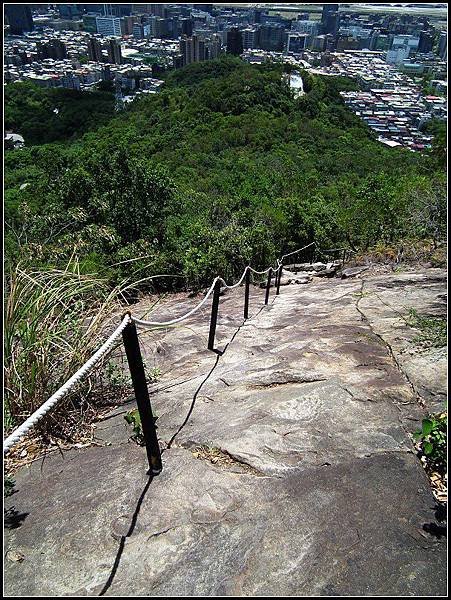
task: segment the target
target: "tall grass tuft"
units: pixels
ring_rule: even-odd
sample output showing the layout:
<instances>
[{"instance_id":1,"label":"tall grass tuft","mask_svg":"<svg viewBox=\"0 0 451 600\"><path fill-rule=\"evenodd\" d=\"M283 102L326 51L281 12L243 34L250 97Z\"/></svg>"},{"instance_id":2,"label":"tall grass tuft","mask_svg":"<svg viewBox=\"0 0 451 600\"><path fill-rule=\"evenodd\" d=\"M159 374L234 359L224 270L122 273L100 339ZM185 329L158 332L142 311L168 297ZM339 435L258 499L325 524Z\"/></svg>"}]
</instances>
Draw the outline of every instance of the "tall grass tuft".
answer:
<instances>
[{"instance_id":1,"label":"tall grass tuft","mask_svg":"<svg viewBox=\"0 0 451 600\"><path fill-rule=\"evenodd\" d=\"M52 268L38 270L18 265L10 273L6 282L6 308L4 321L5 385L4 422L7 433L22 422L57 390L95 352L119 321L120 300L126 286L111 289L106 280L97 275L80 274L78 259L72 258L64 270ZM91 407L90 401L99 385L98 375L94 374L78 385L76 389L42 420L38 430L45 437L50 435L67 440L75 439L80 423Z\"/></svg>"}]
</instances>

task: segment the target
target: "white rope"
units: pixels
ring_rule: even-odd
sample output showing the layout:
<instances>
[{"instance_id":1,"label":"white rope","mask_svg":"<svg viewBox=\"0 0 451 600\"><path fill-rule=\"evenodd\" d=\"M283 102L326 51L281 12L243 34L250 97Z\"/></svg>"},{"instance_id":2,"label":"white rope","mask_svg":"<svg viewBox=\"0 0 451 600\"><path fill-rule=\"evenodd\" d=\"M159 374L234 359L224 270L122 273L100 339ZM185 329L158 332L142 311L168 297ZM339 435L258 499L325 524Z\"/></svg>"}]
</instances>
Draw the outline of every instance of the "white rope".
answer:
<instances>
[{"instance_id":1,"label":"white rope","mask_svg":"<svg viewBox=\"0 0 451 600\"><path fill-rule=\"evenodd\" d=\"M112 348L116 340L122 333L125 328L130 322L130 315L125 315L121 323L105 342L85 364L37 410L4 441L4 455L8 452L12 446L25 436L28 431L33 428L40 419L46 414L84 377L88 374L104 355L108 353Z\"/></svg>"},{"instance_id":2,"label":"white rope","mask_svg":"<svg viewBox=\"0 0 451 600\"><path fill-rule=\"evenodd\" d=\"M313 245L317 245L315 241L307 245L290 253L283 255L280 260L278 260L279 265L284 259L305 249L308 248Z\"/></svg>"},{"instance_id":3,"label":"white rope","mask_svg":"<svg viewBox=\"0 0 451 600\"><path fill-rule=\"evenodd\" d=\"M249 270L256 274L261 275L268 273L272 268L273 272L275 272L279 269L273 269L273 267L269 267L269 268L263 271L258 271L250 267L249 266Z\"/></svg>"},{"instance_id":4,"label":"white rope","mask_svg":"<svg viewBox=\"0 0 451 600\"><path fill-rule=\"evenodd\" d=\"M225 279L220 278L220 280L223 284L223 286L227 289L233 289L239 286L243 281L245 277L248 270L252 270L249 265L244 270L244 271L239 281L233 285L229 285L223 280Z\"/></svg>"},{"instance_id":5,"label":"white rope","mask_svg":"<svg viewBox=\"0 0 451 600\"><path fill-rule=\"evenodd\" d=\"M199 310L204 304L207 300L211 294L213 290L215 285L218 280L222 281L220 277L216 277L213 282L207 293L201 302L186 314L182 316L168 321L162 322L156 322L139 319L132 317L133 322L143 326L165 326L174 324L180 322L184 320Z\"/></svg>"}]
</instances>

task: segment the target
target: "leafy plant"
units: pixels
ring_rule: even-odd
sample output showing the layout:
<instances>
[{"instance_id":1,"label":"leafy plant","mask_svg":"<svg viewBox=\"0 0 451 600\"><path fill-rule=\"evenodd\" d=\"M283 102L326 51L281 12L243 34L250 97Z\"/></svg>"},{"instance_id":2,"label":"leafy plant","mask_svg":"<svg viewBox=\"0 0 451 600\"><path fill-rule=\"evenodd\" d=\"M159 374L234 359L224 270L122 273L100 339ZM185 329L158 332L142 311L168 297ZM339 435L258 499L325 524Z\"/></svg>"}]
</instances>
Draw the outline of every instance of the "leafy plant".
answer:
<instances>
[{"instance_id":1,"label":"leafy plant","mask_svg":"<svg viewBox=\"0 0 451 600\"><path fill-rule=\"evenodd\" d=\"M141 419L138 408L125 413L127 414L124 417L127 423L133 425L133 435L132 437L138 444L143 445L144 443L144 437L142 427Z\"/></svg>"},{"instance_id":2,"label":"leafy plant","mask_svg":"<svg viewBox=\"0 0 451 600\"><path fill-rule=\"evenodd\" d=\"M133 425L133 434L131 439L133 439L140 445L144 445L145 441L139 409L133 409L128 411L124 417L124 418L128 424ZM154 424L157 420L159 418L155 415L153 415Z\"/></svg>"},{"instance_id":3,"label":"leafy plant","mask_svg":"<svg viewBox=\"0 0 451 600\"><path fill-rule=\"evenodd\" d=\"M447 428L447 414L444 413L422 420L422 429L414 433L414 439L420 443L422 451L426 457L428 466L443 473L446 469Z\"/></svg>"}]
</instances>

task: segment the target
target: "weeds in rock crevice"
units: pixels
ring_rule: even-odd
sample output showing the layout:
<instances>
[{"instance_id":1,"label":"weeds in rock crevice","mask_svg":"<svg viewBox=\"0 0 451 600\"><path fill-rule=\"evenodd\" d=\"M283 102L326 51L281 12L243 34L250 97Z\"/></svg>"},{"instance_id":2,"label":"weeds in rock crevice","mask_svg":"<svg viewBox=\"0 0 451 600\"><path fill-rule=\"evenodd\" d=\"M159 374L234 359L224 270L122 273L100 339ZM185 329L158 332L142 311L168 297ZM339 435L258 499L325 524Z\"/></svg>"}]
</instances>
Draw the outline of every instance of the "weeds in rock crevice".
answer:
<instances>
[{"instance_id":1,"label":"weeds in rock crevice","mask_svg":"<svg viewBox=\"0 0 451 600\"><path fill-rule=\"evenodd\" d=\"M408 313L406 323L420 332L413 340L413 342L425 349L432 348L440 348L447 345L447 323L445 318L420 315L415 309L411 308Z\"/></svg>"}]
</instances>

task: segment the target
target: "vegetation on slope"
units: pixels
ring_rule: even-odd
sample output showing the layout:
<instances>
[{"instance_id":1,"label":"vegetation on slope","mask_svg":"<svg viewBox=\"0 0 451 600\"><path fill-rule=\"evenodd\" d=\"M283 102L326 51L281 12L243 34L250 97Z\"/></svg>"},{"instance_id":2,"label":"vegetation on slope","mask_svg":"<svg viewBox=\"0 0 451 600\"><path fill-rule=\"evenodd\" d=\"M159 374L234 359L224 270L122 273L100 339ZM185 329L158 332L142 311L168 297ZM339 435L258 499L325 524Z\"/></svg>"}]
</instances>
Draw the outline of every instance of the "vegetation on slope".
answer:
<instances>
[{"instance_id":1,"label":"vegetation on slope","mask_svg":"<svg viewBox=\"0 0 451 600\"><path fill-rule=\"evenodd\" d=\"M44 89L27 82L19 82L5 86L5 129L21 134L24 138L27 145L34 144L44 144L79 137L87 131L95 129L109 121L114 114L115 99L114 94L100 91L85 92L61 88Z\"/></svg>"},{"instance_id":2,"label":"vegetation on slope","mask_svg":"<svg viewBox=\"0 0 451 600\"><path fill-rule=\"evenodd\" d=\"M288 69L279 63L251 66L234 57L192 65L168 75L163 92L138 100L117 116L113 112L113 95L104 91L82 94L66 90L40 90L28 84L7 85L5 125L24 135L28 146L5 154L5 197L7 288L7 419L11 427L47 398L94 347L86 343L86 325L91 315L101 338L104 327L93 316L112 301L110 290L128 280L145 280L157 274L172 273L178 277L153 280L161 287L205 286L217 273L232 280L248 264L265 268L284 252L315 240L324 246L350 245L362 251L374 244L394 244L403 239L443 238L446 218L445 204L444 141L428 157L380 145L366 125L345 107L338 92L355 87L353 81L341 78L323 78L303 73L306 96L294 98L286 77ZM86 414L85 392L72 401ZM53 417L52 434L68 427ZM74 302L63 302L67 285ZM32 320L45 312L46 318Z\"/></svg>"},{"instance_id":3,"label":"vegetation on slope","mask_svg":"<svg viewBox=\"0 0 451 600\"><path fill-rule=\"evenodd\" d=\"M163 93L135 101L132 106L100 128L69 145L44 144L6 153L7 254L14 264L18 257L33 264L59 266L76 250L83 272L101 270L116 281L122 275L121 268L143 276L172 271L185 275L189 283L200 286L218 272L230 277L248 263L267 265L282 250L307 243L314 238L324 245L347 243L363 249L378 241L393 242L405 236L442 236L443 222L430 227L427 220L417 218L421 198L433 198L434 216L443 217L445 181L437 156L421 156L402 149L388 149L377 142L369 129L345 107L338 93L355 85L344 78L323 78L304 73L306 96L294 99L280 64L249 66L235 57L191 65L169 75ZM121 267L111 267L115 263L140 256L147 258ZM7 114L19 103L6 96Z\"/></svg>"}]
</instances>

